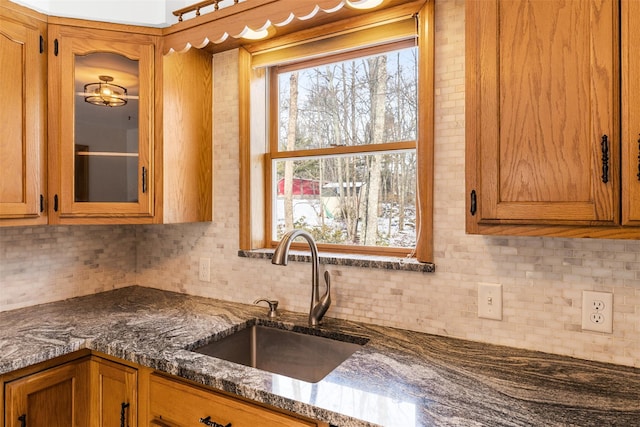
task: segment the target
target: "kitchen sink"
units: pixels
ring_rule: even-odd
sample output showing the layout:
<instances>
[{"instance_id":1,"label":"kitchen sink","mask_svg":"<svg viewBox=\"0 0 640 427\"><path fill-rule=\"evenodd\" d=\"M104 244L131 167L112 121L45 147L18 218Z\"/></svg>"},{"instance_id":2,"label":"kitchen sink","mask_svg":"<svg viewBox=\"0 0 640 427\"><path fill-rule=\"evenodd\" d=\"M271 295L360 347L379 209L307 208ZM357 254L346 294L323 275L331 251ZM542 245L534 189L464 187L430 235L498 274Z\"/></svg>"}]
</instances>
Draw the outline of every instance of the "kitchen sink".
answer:
<instances>
[{"instance_id":1,"label":"kitchen sink","mask_svg":"<svg viewBox=\"0 0 640 427\"><path fill-rule=\"evenodd\" d=\"M367 340L362 338L357 338L362 344L343 341L286 330L258 325L254 325L241 330L217 341L192 349L192 351L278 374L313 383L318 382L337 367L365 344Z\"/></svg>"}]
</instances>

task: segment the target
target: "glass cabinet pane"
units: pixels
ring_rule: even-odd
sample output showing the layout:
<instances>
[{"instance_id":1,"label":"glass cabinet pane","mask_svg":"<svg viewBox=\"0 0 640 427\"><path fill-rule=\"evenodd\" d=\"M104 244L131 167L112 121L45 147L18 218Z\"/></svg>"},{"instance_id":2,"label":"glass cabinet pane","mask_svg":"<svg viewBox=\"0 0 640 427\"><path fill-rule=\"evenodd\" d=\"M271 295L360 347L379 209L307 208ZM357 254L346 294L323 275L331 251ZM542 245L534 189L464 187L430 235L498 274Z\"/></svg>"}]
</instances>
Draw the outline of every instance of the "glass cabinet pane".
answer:
<instances>
[{"instance_id":1,"label":"glass cabinet pane","mask_svg":"<svg viewBox=\"0 0 640 427\"><path fill-rule=\"evenodd\" d=\"M141 175L141 169L139 163L139 104L138 100L139 82L139 62L118 54L97 52L84 55L75 55L74 137L74 202L137 202Z\"/></svg>"}]
</instances>

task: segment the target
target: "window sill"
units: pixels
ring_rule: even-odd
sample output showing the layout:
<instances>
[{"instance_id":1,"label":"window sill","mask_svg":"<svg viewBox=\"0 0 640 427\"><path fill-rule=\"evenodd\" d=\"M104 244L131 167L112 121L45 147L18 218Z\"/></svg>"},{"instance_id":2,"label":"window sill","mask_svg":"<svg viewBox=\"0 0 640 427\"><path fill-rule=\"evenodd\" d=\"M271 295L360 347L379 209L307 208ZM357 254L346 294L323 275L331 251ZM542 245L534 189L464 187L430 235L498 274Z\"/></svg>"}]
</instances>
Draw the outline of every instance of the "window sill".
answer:
<instances>
[{"instance_id":1,"label":"window sill","mask_svg":"<svg viewBox=\"0 0 640 427\"><path fill-rule=\"evenodd\" d=\"M358 254L353 254L331 253L325 252L319 254L319 260L320 264L382 269L404 271L413 271L427 273L435 272L435 264L419 262L412 258L406 258L386 256L378 256ZM274 249L255 249L253 250L238 250L238 256L241 257L260 259L272 259ZM291 250L288 259L291 261L306 262L310 262L310 255L308 251L301 251Z\"/></svg>"}]
</instances>

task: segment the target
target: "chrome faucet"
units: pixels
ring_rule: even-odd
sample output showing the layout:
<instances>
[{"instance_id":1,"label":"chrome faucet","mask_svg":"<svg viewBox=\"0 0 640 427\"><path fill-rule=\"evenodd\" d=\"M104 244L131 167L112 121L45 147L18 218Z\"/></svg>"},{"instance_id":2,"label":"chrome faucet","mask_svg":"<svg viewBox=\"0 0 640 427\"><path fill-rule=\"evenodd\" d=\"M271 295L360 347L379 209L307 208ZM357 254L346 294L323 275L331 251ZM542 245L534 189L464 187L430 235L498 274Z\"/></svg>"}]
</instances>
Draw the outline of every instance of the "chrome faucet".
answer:
<instances>
[{"instance_id":1,"label":"chrome faucet","mask_svg":"<svg viewBox=\"0 0 640 427\"><path fill-rule=\"evenodd\" d=\"M291 244L294 239L298 237L302 237L307 241L311 251L312 275L312 292L309 316L309 324L312 326L318 326L321 320L331 304L330 291L330 275L328 271L325 271L324 275L326 286L326 292L321 298L319 295L319 264L317 246L312 236L307 231L299 229L295 229L286 233L282 238L275 250L272 260L272 264L286 266L288 263L288 255Z\"/></svg>"}]
</instances>

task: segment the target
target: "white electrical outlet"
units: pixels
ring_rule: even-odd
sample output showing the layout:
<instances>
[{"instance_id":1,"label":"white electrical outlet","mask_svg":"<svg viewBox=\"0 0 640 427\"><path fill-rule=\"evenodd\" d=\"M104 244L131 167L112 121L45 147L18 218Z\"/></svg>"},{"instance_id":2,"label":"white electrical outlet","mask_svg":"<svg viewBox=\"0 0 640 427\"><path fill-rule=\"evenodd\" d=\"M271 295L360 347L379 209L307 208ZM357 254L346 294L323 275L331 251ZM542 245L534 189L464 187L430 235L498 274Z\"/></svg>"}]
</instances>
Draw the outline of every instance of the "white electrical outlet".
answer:
<instances>
[{"instance_id":1,"label":"white electrical outlet","mask_svg":"<svg viewBox=\"0 0 640 427\"><path fill-rule=\"evenodd\" d=\"M202 281L206 282L210 282L210 259L208 258L200 258L199 263L199 280Z\"/></svg>"},{"instance_id":2,"label":"white electrical outlet","mask_svg":"<svg viewBox=\"0 0 640 427\"><path fill-rule=\"evenodd\" d=\"M582 308L582 329L587 330L608 333L612 333L613 315L613 294L605 292L583 291Z\"/></svg>"},{"instance_id":3,"label":"white electrical outlet","mask_svg":"<svg viewBox=\"0 0 640 427\"><path fill-rule=\"evenodd\" d=\"M497 320L502 320L502 284L484 283L478 283L478 317Z\"/></svg>"}]
</instances>

